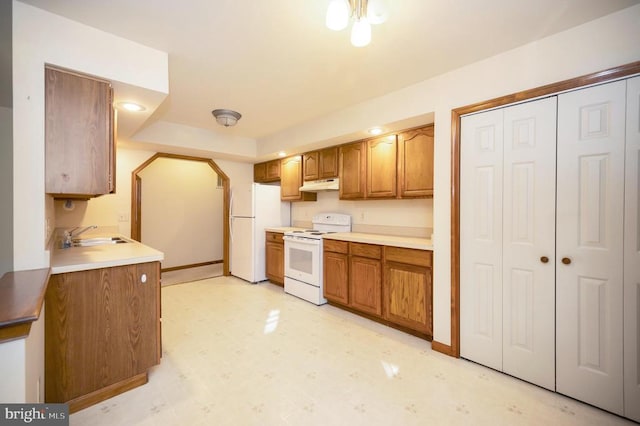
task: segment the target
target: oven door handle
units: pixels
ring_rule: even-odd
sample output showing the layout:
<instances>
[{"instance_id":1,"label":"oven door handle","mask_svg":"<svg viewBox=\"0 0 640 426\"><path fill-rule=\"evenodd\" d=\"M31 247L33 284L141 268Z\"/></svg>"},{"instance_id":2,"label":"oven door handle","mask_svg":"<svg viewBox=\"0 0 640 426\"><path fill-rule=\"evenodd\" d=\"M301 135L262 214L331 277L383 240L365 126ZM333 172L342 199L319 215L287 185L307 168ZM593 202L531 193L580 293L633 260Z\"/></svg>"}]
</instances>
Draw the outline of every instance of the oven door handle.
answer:
<instances>
[{"instance_id":1,"label":"oven door handle","mask_svg":"<svg viewBox=\"0 0 640 426\"><path fill-rule=\"evenodd\" d=\"M283 240L287 241L291 243L306 245L316 246L318 245L320 241L312 239L299 239L295 237L293 237L283 236Z\"/></svg>"}]
</instances>

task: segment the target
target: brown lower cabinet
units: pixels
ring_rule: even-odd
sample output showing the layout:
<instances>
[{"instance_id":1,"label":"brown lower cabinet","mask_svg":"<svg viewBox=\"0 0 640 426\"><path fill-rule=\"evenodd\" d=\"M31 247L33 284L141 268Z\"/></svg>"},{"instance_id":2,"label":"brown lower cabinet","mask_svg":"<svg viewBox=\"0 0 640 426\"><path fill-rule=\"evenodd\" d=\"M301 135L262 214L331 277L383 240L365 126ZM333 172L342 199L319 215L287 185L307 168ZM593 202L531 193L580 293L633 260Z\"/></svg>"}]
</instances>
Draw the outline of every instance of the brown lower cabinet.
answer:
<instances>
[{"instance_id":1,"label":"brown lower cabinet","mask_svg":"<svg viewBox=\"0 0 640 426\"><path fill-rule=\"evenodd\" d=\"M161 347L160 334L160 262L144 263L51 275L45 298L45 401L49 403L68 403L70 412L74 412L147 382L147 370L160 362Z\"/></svg>"},{"instance_id":2,"label":"brown lower cabinet","mask_svg":"<svg viewBox=\"0 0 640 426\"><path fill-rule=\"evenodd\" d=\"M383 300L385 319L408 328L427 334L432 336L432 252L394 247L385 247L385 258Z\"/></svg>"},{"instance_id":3,"label":"brown lower cabinet","mask_svg":"<svg viewBox=\"0 0 640 426\"><path fill-rule=\"evenodd\" d=\"M271 282L284 286L284 248L283 233L272 232L266 231L266 238L265 254L266 258L266 276Z\"/></svg>"},{"instance_id":4,"label":"brown lower cabinet","mask_svg":"<svg viewBox=\"0 0 640 426\"><path fill-rule=\"evenodd\" d=\"M324 296L331 303L357 313L361 313L370 318L426 338L431 340L432 334L432 251L324 239L323 259L324 277Z\"/></svg>"}]
</instances>

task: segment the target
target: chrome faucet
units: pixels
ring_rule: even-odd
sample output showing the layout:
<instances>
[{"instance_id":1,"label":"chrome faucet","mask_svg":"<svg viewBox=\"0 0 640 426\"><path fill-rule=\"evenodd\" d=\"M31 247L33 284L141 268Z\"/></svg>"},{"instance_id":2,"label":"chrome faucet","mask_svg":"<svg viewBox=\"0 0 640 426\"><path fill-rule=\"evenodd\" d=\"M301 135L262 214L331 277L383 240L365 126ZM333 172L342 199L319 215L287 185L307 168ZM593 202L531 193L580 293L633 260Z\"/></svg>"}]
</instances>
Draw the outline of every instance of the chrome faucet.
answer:
<instances>
[{"instance_id":1,"label":"chrome faucet","mask_svg":"<svg viewBox=\"0 0 640 426\"><path fill-rule=\"evenodd\" d=\"M72 238L76 237L85 232L91 229L96 229L98 225L91 225L82 229L74 234L74 232L80 228L81 227L76 227L70 230L65 230L64 235L63 248L67 248L71 247L72 243Z\"/></svg>"}]
</instances>

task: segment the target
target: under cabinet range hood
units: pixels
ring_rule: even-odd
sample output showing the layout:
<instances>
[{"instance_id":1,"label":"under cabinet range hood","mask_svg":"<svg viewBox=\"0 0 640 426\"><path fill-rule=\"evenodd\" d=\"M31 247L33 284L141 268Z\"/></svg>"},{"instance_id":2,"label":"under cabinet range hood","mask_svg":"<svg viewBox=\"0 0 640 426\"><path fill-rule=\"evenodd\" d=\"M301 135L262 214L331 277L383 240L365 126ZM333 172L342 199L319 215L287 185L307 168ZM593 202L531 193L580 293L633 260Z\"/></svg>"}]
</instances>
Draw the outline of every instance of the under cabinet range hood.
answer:
<instances>
[{"instance_id":1,"label":"under cabinet range hood","mask_svg":"<svg viewBox=\"0 0 640 426\"><path fill-rule=\"evenodd\" d=\"M339 190L339 178L334 178L332 179L327 179L311 181L304 182L304 184L298 189L302 192L312 192L331 191L335 191Z\"/></svg>"}]
</instances>

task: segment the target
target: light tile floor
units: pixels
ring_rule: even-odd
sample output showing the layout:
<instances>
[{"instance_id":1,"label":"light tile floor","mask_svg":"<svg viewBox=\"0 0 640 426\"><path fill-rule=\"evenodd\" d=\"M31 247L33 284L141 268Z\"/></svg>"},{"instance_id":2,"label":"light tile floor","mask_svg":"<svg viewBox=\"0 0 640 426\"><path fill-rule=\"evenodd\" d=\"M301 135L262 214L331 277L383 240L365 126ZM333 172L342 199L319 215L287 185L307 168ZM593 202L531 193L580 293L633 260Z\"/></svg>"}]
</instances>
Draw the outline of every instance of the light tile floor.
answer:
<instances>
[{"instance_id":1,"label":"light tile floor","mask_svg":"<svg viewBox=\"0 0 640 426\"><path fill-rule=\"evenodd\" d=\"M431 350L428 342L327 305L319 307L283 293L282 288L269 283L251 285L232 277L220 277L163 288L163 362L150 372L150 383L71 415L70 425L112 426L123 425L475 425L607 425L633 424L624 419L470 362L445 356Z\"/></svg>"}]
</instances>

